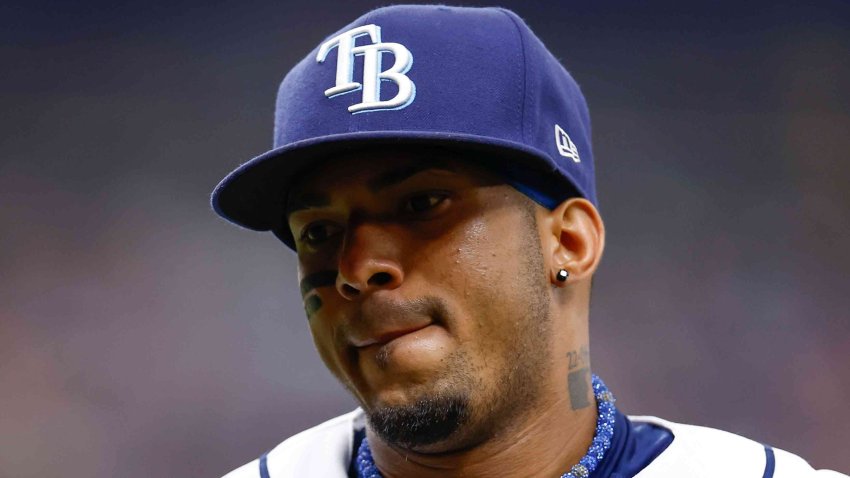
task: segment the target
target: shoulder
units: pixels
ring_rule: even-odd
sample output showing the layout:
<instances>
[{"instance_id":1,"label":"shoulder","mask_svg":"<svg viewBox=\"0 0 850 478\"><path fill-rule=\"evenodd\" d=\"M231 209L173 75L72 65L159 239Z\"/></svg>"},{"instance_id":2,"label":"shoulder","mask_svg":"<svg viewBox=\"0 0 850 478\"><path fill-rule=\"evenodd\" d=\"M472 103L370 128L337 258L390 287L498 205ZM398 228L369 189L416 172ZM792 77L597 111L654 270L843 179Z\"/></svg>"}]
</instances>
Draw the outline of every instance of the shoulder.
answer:
<instances>
[{"instance_id":1,"label":"shoulder","mask_svg":"<svg viewBox=\"0 0 850 478\"><path fill-rule=\"evenodd\" d=\"M222 478L276 478L299 477L346 478L352 450L354 430L364 426L365 420L362 410L358 408L357 410L335 418L290 437L261 457L234 470Z\"/></svg>"},{"instance_id":2,"label":"shoulder","mask_svg":"<svg viewBox=\"0 0 850 478\"><path fill-rule=\"evenodd\" d=\"M722 476L737 478L847 478L846 476L830 470L815 470L803 459L789 452L768 446L735 434L706 427L676 423L649 416L628 416L629 420L635 424L646 423L668 429L672 432L674 439L667 449L641 471L635 478L655 478L688 476L695 478Z\"/></svg>"}]
</instances>

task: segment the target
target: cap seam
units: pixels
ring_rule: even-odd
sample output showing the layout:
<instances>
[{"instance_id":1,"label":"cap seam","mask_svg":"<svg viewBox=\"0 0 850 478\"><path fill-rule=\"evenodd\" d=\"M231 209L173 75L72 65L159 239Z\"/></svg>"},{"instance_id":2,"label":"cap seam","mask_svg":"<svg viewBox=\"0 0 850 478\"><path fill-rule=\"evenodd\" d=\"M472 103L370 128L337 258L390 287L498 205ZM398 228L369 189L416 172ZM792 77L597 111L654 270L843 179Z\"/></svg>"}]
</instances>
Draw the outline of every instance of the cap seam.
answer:
<instances>
[{"instance_id":1,"label":"cap seam","mask_svg":"<svg viewBox=\"0 0 850 478\"><path fill-rule=\"evenodd\" d=\"M524 40L522 36L522 32L516 21L510 13L504 9L500 8L499 10L506 16L507 16L514 27L519 38L520 50L522 57L522 67L521 71L522 81L522 85L520 89L520 114L520 134L523 142L527 142L525 117L526 101L527 73L527 61Z\"/></svg>"}]
</instances>

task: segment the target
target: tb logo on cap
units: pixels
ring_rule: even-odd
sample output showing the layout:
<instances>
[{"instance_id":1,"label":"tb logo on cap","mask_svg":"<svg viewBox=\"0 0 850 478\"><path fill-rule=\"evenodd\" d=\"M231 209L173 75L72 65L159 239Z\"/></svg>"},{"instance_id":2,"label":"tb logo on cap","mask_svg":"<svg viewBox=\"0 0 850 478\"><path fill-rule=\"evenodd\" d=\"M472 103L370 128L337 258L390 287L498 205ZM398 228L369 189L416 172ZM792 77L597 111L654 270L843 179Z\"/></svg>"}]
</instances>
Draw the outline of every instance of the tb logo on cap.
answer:
<instances>
[{"instance_id":1,"label":"tb logo on cap","mask_svg":"<svg viewBox=\"0 0 850 478\"><path fill-rule=\"evenodd\" d=\"M316 59L318 63L323 63L331 49L338 47L337 56L336 85L323 93L329 98L363 89L362 102L349 107L348 111L353 114L381 110L396 110L404 108L411 104L415 97L415 84L405 74L411 68L413 60L411 52L404 46L398 43L381 42L379 26L372 24L352 29L332 38L320 46ZM393 81L398 87L398 93L391 99L381 101L380 90L382 81ZM354 56L364 56L363 79L362 84L353 80ZM386 70L382 70L383 53L393 53L395 60L393 66ZM367 35L373 44L359 46L355 46L355 39Z\"/></svg>"}]
</instances>

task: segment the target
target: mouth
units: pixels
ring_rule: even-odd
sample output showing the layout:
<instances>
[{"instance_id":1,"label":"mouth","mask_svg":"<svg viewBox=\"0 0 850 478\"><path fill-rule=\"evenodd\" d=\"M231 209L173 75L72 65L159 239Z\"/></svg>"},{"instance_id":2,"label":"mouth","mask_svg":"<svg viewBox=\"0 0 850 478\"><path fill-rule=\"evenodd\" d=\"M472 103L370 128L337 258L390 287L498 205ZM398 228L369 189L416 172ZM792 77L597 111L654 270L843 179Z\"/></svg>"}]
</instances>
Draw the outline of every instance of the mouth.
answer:
<instances>
[{"instance_id":1,"label":"mouth","mask_svg":"<svg viewBox=\"0 0 850 478\"><path fill-rule=\"evenodd\" d=\"M398 329L390 331L381 332L360 340L354 340L352 344L358 349L364 349L370 347L387 345L398 339L417 332L430 326L433 323L427 323L402 329Z\"/></svg>"},{"instance_id":2,"label":"mouth","mask_svg":"<svg viewBox=\"0 0 850 478\"><path fill-rule=\"evenodd\" d=\"M422 326L403 330L399 330L384 334L356 349L358 358L362 364L372 363L380 370L385 372L392 367L398 372L405 371L411 371L422 367L422 360L425 356L432 355L438 348L437 344L440 340L442 329L433 323L429 323Z\"/></svg>"},{"instance_id":3,"label":"mouth","mask_svg":"<svg viewBox=\"0 0 850 478\"><path fill-rule=\"evenodd\" d=\"M360 314L354 317L341 332L352 364L357 364L371 373L392 368L399 372L421 369L424 357L436 357L444 352L444 345L448 337L444 321L447 315L447 308L441 299L431 297L403 300L382 294L374 293L368 300L363 302Z\"/></svg>"}]
</instances>

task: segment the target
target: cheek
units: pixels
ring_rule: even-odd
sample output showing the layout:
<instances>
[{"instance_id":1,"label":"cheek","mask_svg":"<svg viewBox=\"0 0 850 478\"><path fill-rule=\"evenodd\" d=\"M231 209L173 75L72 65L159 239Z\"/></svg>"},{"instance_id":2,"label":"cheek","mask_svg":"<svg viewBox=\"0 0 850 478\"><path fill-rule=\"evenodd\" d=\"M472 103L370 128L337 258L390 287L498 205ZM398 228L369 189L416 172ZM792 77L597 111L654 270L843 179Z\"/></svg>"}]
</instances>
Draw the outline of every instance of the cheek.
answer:
<instances>
[{"instance_id":1,"label":"cheek","mask_svg":"<svg viewBox=\"0 0 850 478\"><path fill-rule=\"evenodd\" d=\"M355 374L353 370L352 357L347 355L348 348L341 342L344 334L340 324L344 324L349 319L350 305L346 306L345 301L339 294L334 284L338 272L334 260L315 256L311 257L299 257L298 274L300 281L309 276L311 282L318 286L302 294L306 298L304 303L307 320L315 347L326 368L345 386L351 390Z\"/></svg>"},{"instance_id":2,"label":"cheek","mask_svg":"<svg viewBox=\"0 0 850 478\"><path fill-rule=\"evenodd\" d=\"M324 362L329 365L328 361L332 359L334 350L331 330L323 324L319 318L313 318L310 323L310 328L313 341L317 351Z\"/></svg>"},{"instance_id":3,"label":"cheek","mask_svg":"<svg viewBox=\"0 0 850 478\"><path fill-rule=\"evenodd\" d=\"M464 274L469 281L474 281L475 284L487 286L494 280L493 274L499 275L500 271L496 266L502 261L501 252L497 246L500 236L505 233L482 219L478 219L471 222L465 230L463 239L458 249L457 258L458 263L464 268Z\"/></svg>"},{"instance_id":4,"label":"cheek","mask_svg":"<svg viewBox=\"0 0 850 478\"><path fill-rule=\"evenodd\" d=\"M463 279L467 297L474 290L484 304L492 305L504 300L503 291L512 286L516 279L518 256L522 251L517 251L514 242L514 237L518 233L516 224L499 217L478 217L469 221L463 229L454 252L455 262L452 274Z\"/></svg>"},{"instance_id":5,"label":"cheek","mask_svg":"<svg viewBox=\"0 0 850 478\"><path fill-rule=\"evenodd\" d=\"M314 344L319 355L322 361L332 374L342 381L347 382L344 376L346 375L345 368L342 363L343 359L341 349L337 344L335 338L334 329L327 323L320 318L316 317L311 321L310 326Z\"/></svg>"},{"instance_id":6,"label":"cheek","mask_svg":"<svg viewBox=\"0 0 850 478\"><path fill-rule=\"evenodd\" d=\"M471 220L463 230L463 234L454 251L454 268L446 277L454 286L454 295L463 308L463 316L458 326L458 335L471 346L479 350L477 354L487 358L487 362L504 360L504 350L509 349L527 323L530 311L528 301L532 299L528 279L521 275L530 273L522 266L525 255L535 251L525 251L519 241L522 234L528 234L522 228L527 227L520 217L504 214L495 214Z\"/></svg>"},{"instance_id":7,"label":"cheek","mask_svg":"<svg viewBox=\"0 0 850 478\"><path fill-rule=\"evenodd\" d=\"M298 255L297 272L299 279L314 273L327 270L337 270L337 265L333 257L327 257L327 254L311 254L301 253Z\"/></svg>"}]
</instances>

